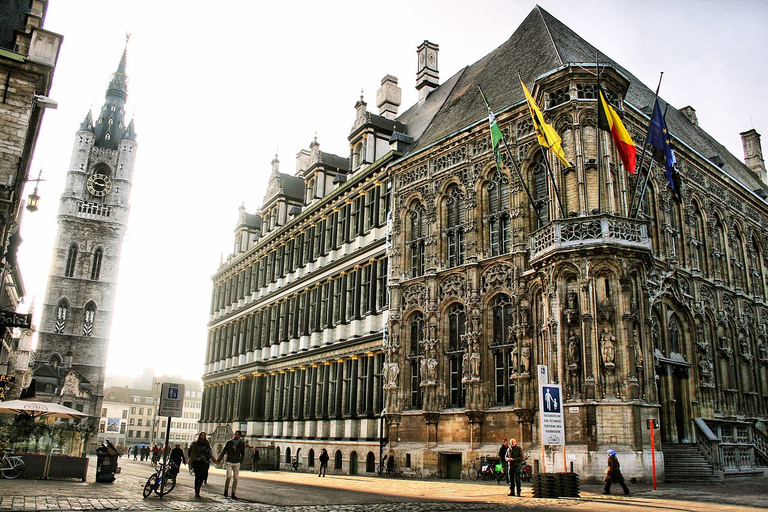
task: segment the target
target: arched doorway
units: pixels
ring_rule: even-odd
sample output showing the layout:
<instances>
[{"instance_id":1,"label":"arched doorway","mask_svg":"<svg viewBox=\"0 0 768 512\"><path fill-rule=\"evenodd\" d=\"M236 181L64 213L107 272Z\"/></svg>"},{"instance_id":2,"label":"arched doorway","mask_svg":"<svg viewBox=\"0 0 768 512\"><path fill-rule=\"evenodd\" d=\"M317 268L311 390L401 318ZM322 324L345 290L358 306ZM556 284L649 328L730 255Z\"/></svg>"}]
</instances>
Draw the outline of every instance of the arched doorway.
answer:
<instances>
[{"instance_id":1,"label":"arched doorway","mask_svg":"<svg viewBox=\"0 0 768 512\"><path fill-rule=\"evenodd\" d=\"M358 473L358 457L357 452L353 451L350 453L349 468L349 474L352 475L357 475Z\"/></svg>"}]
</instances>

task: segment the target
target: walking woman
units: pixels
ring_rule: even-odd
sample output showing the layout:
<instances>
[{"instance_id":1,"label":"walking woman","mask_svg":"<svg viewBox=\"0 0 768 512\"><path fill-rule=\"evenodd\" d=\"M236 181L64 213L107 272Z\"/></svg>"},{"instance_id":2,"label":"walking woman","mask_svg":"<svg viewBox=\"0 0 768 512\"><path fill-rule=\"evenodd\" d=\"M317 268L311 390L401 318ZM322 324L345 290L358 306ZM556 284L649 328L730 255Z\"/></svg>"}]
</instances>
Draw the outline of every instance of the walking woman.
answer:
<instances>
[{"instance_id":1,"label":"walking woman","mask_svg":"<svg viewBox=\"0 0 768 512\"><path fill-rule=\"evenodd\" d=\"M196 498L200 498L200 490L203 483L208 477L209 464L215 460L213 452L205 432L201 432L198 437L199 438L190 445L189 457L194 471L195 479L194 485Z\"/></svg>"},{"instance_id":2,"label":"walking woman","mask_svg":"<svg viewBox=\"0 0 768 512\"><path fill-rule=\"evenodd\" d=\"M611 483L619 483L623 489L625 495L631 494L625 483L623 476L620 470L620 464L614 450L608 450L608 459L605 480L604 478L605 486L603 494L610 494Z\"/></svg>"}]
</instances>

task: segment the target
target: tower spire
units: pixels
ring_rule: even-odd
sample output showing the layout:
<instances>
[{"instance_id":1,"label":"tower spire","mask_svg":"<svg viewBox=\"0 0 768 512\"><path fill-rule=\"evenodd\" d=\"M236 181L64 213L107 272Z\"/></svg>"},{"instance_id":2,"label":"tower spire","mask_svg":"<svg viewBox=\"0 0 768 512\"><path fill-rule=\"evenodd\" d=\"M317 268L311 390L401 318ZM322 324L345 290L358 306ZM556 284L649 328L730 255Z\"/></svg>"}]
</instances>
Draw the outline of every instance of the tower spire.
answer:
<instances>
[{"instance_id":1,"label":"tower spire","mask_svg":"<svg viewBox=\"0 0 768 512\"><path fill-rule=\"evenodd\" d=\"M124 120L125 104L127 98L128 78L126 73L127 53L127 45L131 34L126 34L126 44L116 71L113 73L105 95L105 101L94 124L95 146L112 149L116 149L119 142L127 135L132 135L132 125L130 131Z\"/></svg>"}]
</instances>

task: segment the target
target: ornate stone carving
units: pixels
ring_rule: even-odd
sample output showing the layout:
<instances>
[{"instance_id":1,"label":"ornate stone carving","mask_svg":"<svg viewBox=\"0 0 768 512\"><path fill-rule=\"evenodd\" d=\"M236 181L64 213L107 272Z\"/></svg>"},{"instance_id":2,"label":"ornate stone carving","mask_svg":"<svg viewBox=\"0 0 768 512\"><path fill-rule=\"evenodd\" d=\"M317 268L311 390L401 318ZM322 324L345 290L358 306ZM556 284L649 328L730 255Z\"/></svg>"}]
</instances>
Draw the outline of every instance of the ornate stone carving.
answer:
<instances>
[{"instance_id":1,"label":"ornate stone carving","mask_svg":"<svg viewBox=\"0 0 768 512\"><path fill-rule=\"evenodd\" d=\"M416 284L409 286L403 291L402 296L403 301L407 308L418 305L422 306L426 304L428 298L427 287L421 284Z\"/></svg>"},{"instance_id":2,"label":"ornate stone carving","mask_svg":"<svg viewBox=\"0 0 768 512\"><path fill-rule=\"evenodd\" d=\"M467 291L467 282L466 277L460 274L452 274L440 283L441 297L443 300L449 297L465 298Z\"/></svg>"}]
</instances>

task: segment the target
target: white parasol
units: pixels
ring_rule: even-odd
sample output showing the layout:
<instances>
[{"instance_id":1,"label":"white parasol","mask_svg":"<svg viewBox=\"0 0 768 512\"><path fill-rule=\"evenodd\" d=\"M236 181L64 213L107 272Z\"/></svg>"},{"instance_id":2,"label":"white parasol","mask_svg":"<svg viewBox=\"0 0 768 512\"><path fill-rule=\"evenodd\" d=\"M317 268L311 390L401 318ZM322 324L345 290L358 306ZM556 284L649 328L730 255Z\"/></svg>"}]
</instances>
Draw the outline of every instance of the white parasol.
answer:
<instances>
[{"instance_id":1,"label":"white parasol","mask_svg":"<svg viewBox=\"0 0 768 512\"><path fill-rule=\"evenodd\" d=\"M10 401L0 402L0 413L21 414L25 414L33 418L42 417L49 417L73 419L77 419L87 417L87 414L59 404L39 401L15 400Z\"/></svg>"}]
</instances>

